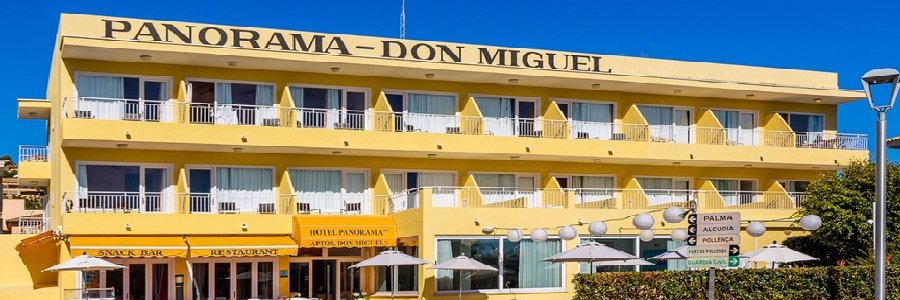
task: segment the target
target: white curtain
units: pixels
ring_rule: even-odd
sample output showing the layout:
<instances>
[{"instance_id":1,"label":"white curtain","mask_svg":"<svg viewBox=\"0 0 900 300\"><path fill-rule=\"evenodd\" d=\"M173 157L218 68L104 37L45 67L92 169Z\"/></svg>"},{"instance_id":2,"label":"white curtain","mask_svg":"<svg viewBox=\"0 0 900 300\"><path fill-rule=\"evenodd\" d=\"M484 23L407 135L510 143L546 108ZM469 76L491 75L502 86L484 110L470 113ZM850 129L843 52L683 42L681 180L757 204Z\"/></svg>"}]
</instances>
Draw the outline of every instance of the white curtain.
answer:
<instances>
[{"instance_id":1,"label":"white curtain","mask_svg":"<svg viewBox=\"0 0 900 300\"><path fill-rule=\"evenodd\" d=\"M339 111L341 107L341 97L342 91L338 89L327 89L327 107L328 109L325 118L325 124L327 128L333 128L336 123L340 123L339 115Z\"/></svg>"},{"instance_id":2,"label":"white curtain","mask_svg":"<svg viewBox=\"0 0 900 300\"><path fill-rule=\"evenodd\" d=\"M591 189L609 189L613 188L613 183L614 179L612 177L598 176L572 176L572 187L578 189L578 188Z\"/></svg>"},{"instance_id":3,"label":"white curtain","mask_svg":"<svg viewBox=\"0 0 900 300\"><path fill-rule=\"evenodd\" d=\"M227 202L232 202L236 205L235 209L244 212L255 212L260 210L259 204L266 203L274 203L274 195L273 170L266 168L246 168L224 167L216 167L216 201L220 203ZM230 209L229 204L220 204L219 209Z\"/></svg>"},{"instance_id":4,"label":"white curtain","mask_svg":"<svg viewBox=\"0 0 900 300\"><path fill-rule=\"evenodd\" d=\"M430 187L452 187L456 186L456 178L455 174L447 173L417 173L417 188ZM457 198L456 189L452 188L445 188L443 189L432 189L432 193L431 197L432 201L432 206L437 207L456 207ZM418 202L418 198L416 197L411 200Z\"/></svg>"},{"instance_id":5,"label":"white curtain","mask_svg":"<svg viewBox=\"0 0 900 300\"><path fill-rule=\"evenodd\" d=\"M341 211L341 176L342 174L340 170L289 170L289 176L294 186L298 203L308 203L311 209L317 209L323 212L335 213Z\"/></svg>"},{"instance_id":6,"label":"white curtain","mask_svg":"<svg viewBox=\"0 0 900 300\"><path fill-rule=\"evenodd\" d=\"M295 108L303 108L304 106L303 89L302 87L289 87L289 92L290 94Z\"/></svg>"},{"instance_id":7,"label":"white curtain","mask_svg":"<svg viewBox=\"0 0 900 300\"><path fill-rule=\"evenodd\" d=\"M366 201L366 190L365 173L346 173L346 179L345 202L348 203L360 204L360 208L361 212L367 212L370 201Z\"/></svg>"},{"instance_id":8,"label":"white curtain","mask_svg":"<svg viewBox=\"0 0 900 300\"><path fill-rule=\"evenodd\" d=\"M475 97L476 102L483 116L483 117L498 118L510 118L514 116L514 99L510 98L486 97Z\"/></svg>"},{"instance_id":9,"label":"white curtain","mask_svg":"<svg viewBox=\"0 0 900 300\"><path fill-rule=\"evenodd\" d=\"M549 239L542 243L538 243L524 239L519 242L519 261L518 278L519 288L537 288L562 287L561 276L561 264L541 261L541 260L561 252L561 240L557 239Z\"/></svg>"},{"instance_id":10,"label":"white curtain","mask_svg":"<svg viewBox=\"0 0 900 300\"><path fill-rule=\"evenodd\" d=\"M405 182L406 184L406 177L404 173L394 173L390 174L384 174L387 184L391 191L391 193L395 195L400 193L407 188Z\"/></svg>"},{"instance_id":11,"label":"white curtain","mask_svg":"<svg viewBox=\"0 0 900 300\"><path fill-rule=\"evenodd\" d=\"M418 187L450 187L455 186L455 175L450 173L418 173L417 177Z\"/></svg>"},{"instance_id":12,"label":"white curtain","mask_svg":"<svg viewBox=\"0 0 900 300\"><path fill-rule=\"evenodd\" d=\"M807 131L810 132L823 132L824 129L823 122L824 117L820 115L810 115L809 117L809 121Z\"/></svg>"},{"instance_id":13,"label":"white curtain","mask_svg":"<svg viewBox=\"0 0 900 300\"><path fill-rule=\"evenodd\" d=\"M232 108L232 98L231 83L215 83L215 100L216 104L215 113L215 124L238 124L238 120L236 112Z\"/></svg>"},{"instance_id":14,"label":"white curtain","mask_svg":"<svg viewBox=\"0 0 900 300\"><path fill-rule=\"evenodd\" d=\"M646 120L650 125L672 125L674 120L673 119L673 108L669 107L652 106L638 105L637 107Z\"/></svg>"},{"instance_id":15,"label":"white curtain","mask_svg":"<svg viewBox=\"0 0 900 300\"><path fill-rule=\"evenodd\" d=\"M479 187L491 187L512 188L516 188L516 176L513 174L472 174Z\"/></svg>"},{"instance_id":16,"label":"white curtain","mask_svg":"<svg viewBox=\"0 0 900 300\"><path fill-rule=\"evenodd\" d=\"M579 102L574 102L573 107L572 120L595 122L612 123L612 104L583 103Z\"/></svg>"},{"instance_id":17,"label":"white curtain","mask_svg":"<svg viewBox=\"0 0 900 300\"><path fill-rule=\"evenodd\" d=\"M102 76L78 75L76 82L76 86L79 98L81 97L75 105L75 110L90 112L90 117L100 119L115 119L119 120L124 118L125 108L126 101L113 99L124 99L124 78L115 76Z\"/></svg>"},{"instance_id":18,"label":"white curtain","mask_svg":"<svg viewBox=\"0 0 900 300\"><path fill-rule=\"evenodd\" d=\"M263 125L265 120L277 120L278 117L276 113L276 109L274 105L274 86L270 85L257 85L256 87L255 104L260 107L256 108L255 121L255 125Z\"/></svg>"},{"instance_id":19,"label":"white curtain","mask_svg":"<svg viewBox=\"0 0 900 300\"><path fill-rule=\"evenodd\" d=\"M79 199L83 199L87 198L88 190L88 186L87 165L77 165L77 181L78 185L75 199L73 199L76 208L80 207Z\"/></svg>"},{"instance_id":20,"label":"white curtain","mask_svg":"<svg viewBox=\"0 0 900 300\"><path fill-rule=\"evenodd\" d=\"M448 290L453 290L454 271L446 270L436 270L437 286L439 291ZM452 240L437 240L437 263L439 264L449 260L454 257L455 253L452 253Z\"/></svg>"},{"instance_id":21,"label":"white curtain","mask_svg":"<svg viewBox=\"0 0 900 300\"><path fill-rule=\"evenodd\" d=\"M452 96L442 95L408 93L408 111L412 113L434 114L451 115L455 115L457 109L455 106L455 97Z\"/></svg>"},{"instance_id":22,"label":"white curtain","mask_svg":"<svg viewBox=\"0 0 900 300\"><path fill-rule=\"evenodd\" d=\"M687 267L686 260L680 259L671 259L667 261L667 269L670 271L683 271L688 269ZM667 241L667 251L673 251L683 246L687 245L687 241Z\"/></svg>"}]
</instances>

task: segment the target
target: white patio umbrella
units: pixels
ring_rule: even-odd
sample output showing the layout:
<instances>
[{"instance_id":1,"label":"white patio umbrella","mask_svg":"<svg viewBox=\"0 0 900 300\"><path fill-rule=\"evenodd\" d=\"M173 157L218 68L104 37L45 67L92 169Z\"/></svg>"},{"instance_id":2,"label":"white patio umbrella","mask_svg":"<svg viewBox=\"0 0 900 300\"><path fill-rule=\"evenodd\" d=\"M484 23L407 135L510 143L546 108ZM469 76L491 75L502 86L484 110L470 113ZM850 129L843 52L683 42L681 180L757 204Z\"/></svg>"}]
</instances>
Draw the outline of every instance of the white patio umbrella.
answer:
<instances>
[{"instance_id":1,"label":"white patio umbrella","mask_svg":"<svg viewBox=\"0 0 900 300\"><path fill-rule=\"evenodd\" d=\"M817 258L812 257L803 253L793 250L783 245L773 244L762 247L763 248L745 253L740 256L749 258L749 261L757 261L777 263L789 263L802 261L817 260Z\"/></svg>"},{"instance_id":2,"label":"white patio umbrella","mask_svg":"<svg viewBox=\"0 0 900 300\"><path fill-rule=\"evenodd\" d=\"M591 273L594 273L594 263L606 261L618 261L623 263L628 260L639 258L627 253L604 245L596 242L591 242L579 245L575 248L567 251L562 252L542 260L542 261L557 262L586 262L590 263Z\"/></svg>"},{"instance_id":3,"label":"white patio umbrella","mask_svg":"<svg viewBox=\"0 0 900 300\"><path fill-rule=\"evenodd\" d=\"M472 271L472 275L481 271L498 272L498 269L488 265L486 265L464 255L461 255L441 263L428 268L430 269L451 270L459 271L459 293L457 299L461 299L462 291L462 271Z\"/></svg>"},{"instance_id":4,"label":"white patio umbrella","mask_svg":"<svg viewBox=\"0 0 900 300\"><path fill-rule=\"evenodd\" d=\"M656 265L642 258L638 258L636 259L621 260L601 261L592 263L596 266L637 266L652 265Z\"/></svg>"},{"instance_id":5,"label":"white patio umbrella","mask_svg":"<svg viewBox=\"0 0 900 300\"><path fill-rule=\"evenodd\" d=\"M81 255L56 265L49 267L41 272L81 271L108 270L124 269L127 267L111 263L102 259L86 255ZM82 280L82 293L84 293L86 289L85 290L86 283Z\"/></svg>"},{"instance_id":6,"label":"white patio umbrella","mask_svg":"<svg viewBox=\"0 0 900 300\"><path fill-rule=\"evenodd\" d=\"M392 273L392 278L391 299L393 299L397 284L397 266L406 265L419 265L426 264L426 261L418 258L407 255L399 251L393 250L386 250L371 258L362 261L350 267L352 268L369 267L380 266L391 267Z\"/></svg>"},{"instance_id":7,"label":"white patio umbrella","mask_svg":"<svg viewBox=\"0 0 900 300\"><path fill-rule=\"evenodd\" d=\"M667 251L659 255L650 258L650 259L663 260L673 260L686 259L687 249L688 246L682 246L673 250Z\"/></svg>"}]
</instances>

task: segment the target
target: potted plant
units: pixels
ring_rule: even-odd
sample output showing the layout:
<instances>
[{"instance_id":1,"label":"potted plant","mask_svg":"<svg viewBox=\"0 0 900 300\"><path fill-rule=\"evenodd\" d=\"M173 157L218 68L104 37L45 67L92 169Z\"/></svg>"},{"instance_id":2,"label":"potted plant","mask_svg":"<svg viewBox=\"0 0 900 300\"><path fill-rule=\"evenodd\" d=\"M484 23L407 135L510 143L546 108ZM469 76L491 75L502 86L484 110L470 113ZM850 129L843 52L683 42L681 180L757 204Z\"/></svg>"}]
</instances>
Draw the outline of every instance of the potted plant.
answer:
<instances>
[{"instance_id":1,"label":"potted plant","mask_svg":"<svg viewBox=\"0 0 900 300\"><path fill-rule=\"evenodd\" d=\"M362 291L357 291L352 293L353 299L358 300L365 300L369 295L366 293Z\"/></svg>"}]
</instances>

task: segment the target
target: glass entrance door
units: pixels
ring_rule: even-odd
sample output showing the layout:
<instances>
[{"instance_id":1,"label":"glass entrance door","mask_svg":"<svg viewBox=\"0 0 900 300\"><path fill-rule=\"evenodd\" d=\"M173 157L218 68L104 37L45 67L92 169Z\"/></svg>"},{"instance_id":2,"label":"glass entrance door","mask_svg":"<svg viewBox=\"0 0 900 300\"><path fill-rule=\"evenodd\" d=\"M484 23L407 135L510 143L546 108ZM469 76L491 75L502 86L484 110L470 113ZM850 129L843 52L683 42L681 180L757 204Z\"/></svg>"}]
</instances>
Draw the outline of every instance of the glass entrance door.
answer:
<instances>
[{"instance_id":1,"label":"glass entrance door","mask_svg":"<svg viewBox=\"0 0 900 300\"><path fill-rule=\"evenodd\" d=\"M95 277L85 285L91 288L112 288L113 299L120 300L170 300L173 291L170 281L172 276L169 262L161 259L141 260L122 260L112 259L113 263L125 265L128 269L117 270L84 272Z\"/></svg>"},{"instance_id":2,"label":"glass entrance door","mask_svg":"<svg viewBox=\"0 0 900 300\"><path fill-rule=\"evenodd\" d=\"M215 299L220 300L274 299L276 287L274 268L275 262L271 260L264 260L260 259L252 260L247 260L231 261L195 262L191 264L193 272L192 276L190 299L197 300Z\"/></svg>"},{"instance_id":3,"label":"glass entrance door","mask_svg":"<svg viewBox=\"0 0 900 300\"><path fill-rule=\"evenodd\" d=\"M337 291L337 287L335 282L336 264L336 260L314 260L312 263L312 286L313 288L312 293L314 298L325 300L335 300L335 294Z\"/></svg>"}]
</instances>

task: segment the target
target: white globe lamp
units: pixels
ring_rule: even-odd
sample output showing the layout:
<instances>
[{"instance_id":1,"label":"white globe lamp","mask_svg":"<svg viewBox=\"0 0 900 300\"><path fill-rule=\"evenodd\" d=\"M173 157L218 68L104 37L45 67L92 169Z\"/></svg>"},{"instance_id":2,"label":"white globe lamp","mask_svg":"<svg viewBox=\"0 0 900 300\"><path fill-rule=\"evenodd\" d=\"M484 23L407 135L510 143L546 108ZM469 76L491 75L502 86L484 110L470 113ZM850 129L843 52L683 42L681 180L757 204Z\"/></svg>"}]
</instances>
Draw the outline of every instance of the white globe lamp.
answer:
<instances>
[{"instance_id":1,"label":"white globe lamp","mask_svg":"<svg viewBox=\"0 0 900 300\"><path fill-rule=\"evenodd\" d=\"M648 214L638 214L640 215L636 215L633 219L633 224L637 229L642 230L647 230L651 229L655 222L654 217Z\"/></svg>"},{"instance_id":2,"label":"white globe lamp","mask_svg":"<svg viewBox=\"0 0 900 300\"><path fill-rule=\"evenodd\" d=\"M531 231L530 236L532 241L539 243L545 242L546 241L548 237L548 233L545 229L541 228L536 228Z\"/></svg>"},{"instance_id":3,"label":"white globe lamp","mask_svg":"<svg viewBox=\"0 0 900 300\"><path fill-rule=\"evenodd\" d=\"M639 237L641 241L648 242L652 241L655 237L655 233L651 230L647 229L649 230L641 230L639 233Z\"/></svg>"},{"instance_id":4,"label":"white globe lamp","mask_svg":"<svg viewBox=\"0 0 900 300\"><path fill-rule=\"evenodd\" d=\"M671 235L672 240L675 241L683 241L687 239L688 235L687 231L683 229L674 229L676 230L672 230Z\"/></svg>"},{"instance_id":5,"label":"white globe lamp","mask_svg":"<svg viewBox=\"0 0 900 300\"><path fill-rule=\"evenodd\" d=\"M596 221L589 224L588 229L589 233L593 236L601 236L606 234L608 229L608 228L605 222L601 221Z\"/></svg>"},{"instance_id":6,"label":"white globe lamp","mask_svg":"<svg viewBox=\"0 0 900 300\"><path fill-rule=\"evenodd\" d=\"M752 222L747 225L746 232L752 237L759 237L763 235L766 231L766 227L764 223L758 222Z\"/></svg>"},{"instance_id":7,"label":"white globe lamp","mask_svg":"<svg viewBox=\"0 0 900 300\"><path fill-rule=\"evenodd\" d=\"M801 227L805 230L812 231L816 230L820 228L822 224L822 221L820 217L815 215L808 215L802 217L799 222L800 222Z\"/></svg>"},{"instance_id":8,"label":"white globe lamp","mask_svg":"<svg viewBox=\"0 0 900 300\"><path fill-rule=\"evenodd\" d=\"M576 238L578 234L576 229L572 226L567 226L561 227L558 231L558 236L562 239L567 241Z\"/></svg>"},{"instance_id":9,"label":"white globe lamp","mask_svg":"<svg viewBox=\"0 0 900 300\"><path fill-rule=\"evenodd\" d=\"M513 229L506 232L507 240L511 242L520 242L523 237L523 235L521 231L517 229Z\"/></svg>"},{"instance_id":10,"label":"white globe lamp","mask_svg":"<svg viewBox=\"0 0 900 300\"><path fill-rule=\"evenodd\" d=\"M683 221L685 212L681 207L675 206L666 208L663 212L663 218L666 222L671 223L679 223Z\"/></svg>"}]
</instances>

